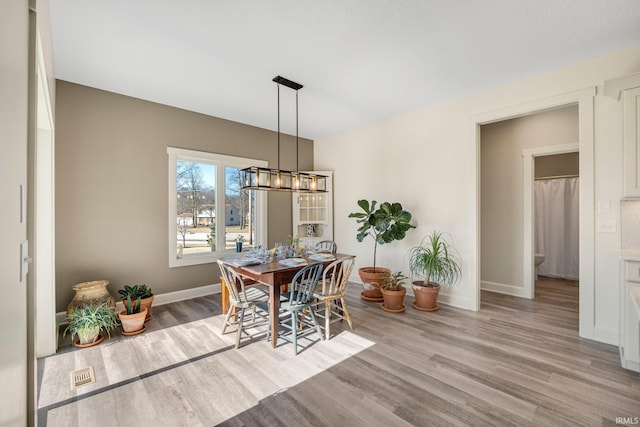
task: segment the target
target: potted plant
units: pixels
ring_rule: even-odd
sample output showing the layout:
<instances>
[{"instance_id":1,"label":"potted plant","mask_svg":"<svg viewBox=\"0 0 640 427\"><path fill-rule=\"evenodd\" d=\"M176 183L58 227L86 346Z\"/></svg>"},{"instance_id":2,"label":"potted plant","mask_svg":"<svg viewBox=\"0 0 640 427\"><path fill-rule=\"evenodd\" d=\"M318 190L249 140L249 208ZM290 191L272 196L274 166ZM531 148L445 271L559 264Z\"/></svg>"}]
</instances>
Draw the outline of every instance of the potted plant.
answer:
<instances>
[{"instance_id":1,"label":"potted plant","mask_svg":"<svg viewBox=\"0 0 640 427\"><path fill-rule=\"evenodd\" d=\"M412 275L421 277L425 280L413 281L413 288L415 297L414 308L424 311L434 311L438 309L437 300L441 285L454 286L461 273L459 258L454 254L452 246L445 239L442 233L435 231L423 239L420 245L410 249L410 268Z\"/></svg>"},{"instance_id":2,"label":"potted plant","mask_svg":"<svg viewBox=\"0 0 640 427\"><path fill-rule=\"evenodd\" d=\"M118 314L123 330L122 334L126 336L139 334L145 330L144 322L147 311L146 308L141 307L141 299L132 300L129 294L124 302L125 309Z\"/></svg>"},{"instance_id":3,"label":"potted plant","mask_svg":"<svg viewBox=\"0 0 640 427\"><path fill-rule=\"evenodd\" d=\"M235 240L236 248L236 252L242 252L242 248L243 244L246 240L244 235L240 234L238 234Z\"/></svg>"},{"instance_id":4,"label":"potted plant","mask_svg":"<svg viewBox=\"0 0 640 427\"><path fill-rule=\"evenodd\" d=\"M118 290L120 297L121 301L123 301L123 305L127 297L130 296L132 300L141 299L141 306L147 310L145 321L146 323L151 317L151 307L154 300L154 295L151 289L146 284L136 285L138 284L132 286L124 285L123 289Z\"/></svg>"},{"instance_id":5,"label":"potted plant","mask_svg":"<svg viewBox=\"0 0 640 427\"><path fill-rule=\"evenodd\" d=\"M386 276L381 285L381 290L384 301L381 305L381 308L385 311L395 313L405 312L405 307L403 303L406 292L406 288L404 288L405 280L409 278L400 271Z\"/></svg>"},{"instance_id":6,"label":"potted plant","mask_svg":"<svg viewBox=\"0 0 640 427\"><path fill-rule=\"evenodd\" d=\"M97 344L103 341L104 336L99 334L101 330L105 330L110 338L110 331L118 325L117 318L115 310L106 303L95 305L90 304L73 308L71 314L67 317L68 324L63 333L63 339L67 332L71 333L71 337L74 345L81 348L92 346ZM77 336L78 340L73 339Z\"/></svg>"},{"instance_id":7,"label":"potted plant","mask_svg":"<svg viewBox=\"0 0 640 427\"><path fill-rule=\"evenodd\" d=\"M378 267L376 262L377 246L395 241L404 239L407 231L415 227L410 224L411 214L403 209L400 203L383 202L376 210L377 201L358 200L358 204L362 211L349 214L349 218L356 218L356 222L361 225L357 231L357 239L360 243L368 236L374 240L373 267L361 267L358 272L363 283L364 290L361 294L363 299L371 301L382 301L382 295L379 288L385 277L390 274L390 269Z\"/></svg>"}]
</instances>

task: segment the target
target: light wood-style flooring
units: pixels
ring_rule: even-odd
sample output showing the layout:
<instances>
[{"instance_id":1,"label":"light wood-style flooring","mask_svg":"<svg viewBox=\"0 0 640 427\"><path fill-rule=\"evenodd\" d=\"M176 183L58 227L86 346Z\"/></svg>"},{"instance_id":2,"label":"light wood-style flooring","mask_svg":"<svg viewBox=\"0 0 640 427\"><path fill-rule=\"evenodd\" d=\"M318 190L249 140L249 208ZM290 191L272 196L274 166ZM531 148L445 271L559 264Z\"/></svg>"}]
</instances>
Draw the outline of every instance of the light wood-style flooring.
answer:
<instances>
[{"instance_id":1,"label":"light wood-style flooring","mask_svg":"<svg viewBox=\"0 0 640 427\"><path fill-rule=\"evenodd\" d=\"M234 333L221 336L220 295L215 295L153 308L153 317L142 335L124 338L118 334L95 347L79 350L66 345L57 355L39 360L39 425L62 426L447 426L606 426L620 425L621 418L640 417L640 374L621 369L617 348L578 337L578 285L574 282L546 279L536 284L536 300L527 300L483 291L481 311L471 312L441 305L440 311L428 313L411 309L411 296L404 300L408 310L401 314L384 313L377 305L359 299L360 287L351 284L347 301L355 327L351 332L344 321L333 325L331 341L306 342L307 348L294 358L291 344L283 342L273 351L260 335L237 350L233 349ZM96 373L96 383L70 390L69 372L92 365Z\"/></svg>"}]
</instances>

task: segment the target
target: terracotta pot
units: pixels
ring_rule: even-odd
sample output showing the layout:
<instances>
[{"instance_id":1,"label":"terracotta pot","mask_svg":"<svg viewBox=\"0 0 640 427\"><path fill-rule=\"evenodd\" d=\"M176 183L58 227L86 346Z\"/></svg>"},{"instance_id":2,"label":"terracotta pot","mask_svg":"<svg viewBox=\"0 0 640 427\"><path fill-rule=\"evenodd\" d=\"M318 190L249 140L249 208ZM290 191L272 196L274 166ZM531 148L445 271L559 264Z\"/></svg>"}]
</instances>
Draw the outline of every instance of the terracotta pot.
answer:
<instances>
[{"instance_id":1,"label":"terracotta pot","mask_svg":"<svg viewBox=\"0 0 640 427\"><path fill-rule=\"evenodd\" d=\"M375 267L375 273L373 267L363 267L358 270L360 278L363 283L363 289L362 296L371 299L377 299L382 300L382 294L380 290L380 285L384 280L384 278L390 275L391 271L390 269L381 267Z\"/></svg>"},{"instance_id":2,"label":"terracotta pot","mask_svg":"<svg viewBox=\"0 0 640 427\"><path fill-rule=\"evenodd\" d=\"M440 289L440 285L434 282L429 283L433 286L424 286L424 281L413 281L413 286L415 301L413 307L419 310L426 311L434 311L438 309L437 300Z\"/></svg>"},{"instance_id":3,"label":"terracotta pot","mask_svg":"<svg viewBox=\"0 0 640 427\"><path fill-rule=\"evenodd\" d=\"M406 290L404 287L400 287L396 290L381 289L382 294L384 299L384 303L381 306L382 309L389 312L402 312L405 308L403 303L406 292Z\"/></svg>"},{"instance_id":4,"label":"terracotta pot","mask_svg":"<svg viewBox=\"0 0 640 427\"><path fill-rule=\"evenodd\" d=\"M115 300L107 289L109 282L108 280L99 280L97 281L93 281L80 283L73 286L72 289L76 292L73 298L67 307L67 316L71 316L73 308L79 308L86 305L100 305L105 302L110 308L115 308Z\"/></svg>"},{"instance_id":5,"label":"terracotta pot","mask_svg":"<svg viewBox=\"0 0 640 427\"><path fill-rule=\"evenodd\" d=\"M151 317L151 307L154 300L154 295L151 295L151 296L147 298L141 299L141 307L147 309L147 313L145 319L145 323L149 321Z\"/></svg>"},{"instance_id":6,"label":"terracotta pot","mask_svg":"<svg viewBox=\"0 0 640 427\"><path fill-rule=\"evenodd\" d=\"M119 312L119 317L122 325L123 333L128 334L134 333L143 330L144 326L145 318L147 313L147 309L145 308L138 313L127 315L126 313L126 309Z\"/></svg>"}]
</instances>

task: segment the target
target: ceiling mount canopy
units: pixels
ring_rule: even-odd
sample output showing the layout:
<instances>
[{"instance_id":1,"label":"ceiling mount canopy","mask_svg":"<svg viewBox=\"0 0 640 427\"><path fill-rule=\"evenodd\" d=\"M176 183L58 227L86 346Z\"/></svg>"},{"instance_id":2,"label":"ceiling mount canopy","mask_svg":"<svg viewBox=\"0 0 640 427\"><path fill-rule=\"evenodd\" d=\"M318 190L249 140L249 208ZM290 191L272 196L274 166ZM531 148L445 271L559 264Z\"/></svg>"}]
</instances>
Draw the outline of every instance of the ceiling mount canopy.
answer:
<instances>
[{"instance_id":1,"label":"ceiling mount canopy","mask_svg":"<svg viewBox=\"0 0 640 427\"><path fill-rule=\"evenodd\" d=\"M314 193L317 192L327 192L326 176L308 172L300 172L298 167L299 149L298 124L298 90L304 86L281 76L277 76L272 79L277 85L277 112L278 118L277 139L278 151L277 160L278 164L276 169L266 168L254 166L242 169L241 174L243 185L242 189L253 190L266 190L292 192ZM285 86L296 91L296 170L292 171L280 170L280 85Z\"/></svg>"}]
</instances>

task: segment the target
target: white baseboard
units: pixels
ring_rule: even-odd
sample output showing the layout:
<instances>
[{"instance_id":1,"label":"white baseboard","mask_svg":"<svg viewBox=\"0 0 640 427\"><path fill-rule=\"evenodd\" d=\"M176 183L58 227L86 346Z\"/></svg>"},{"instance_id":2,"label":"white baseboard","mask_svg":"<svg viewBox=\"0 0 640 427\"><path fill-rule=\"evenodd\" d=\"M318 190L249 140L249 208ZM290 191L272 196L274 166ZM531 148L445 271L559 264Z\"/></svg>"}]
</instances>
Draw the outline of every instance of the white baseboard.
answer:
<instances>
[{"instance_id":1,"label":"white baseboard","mask_svg":"<svg viewBox=\"0 0 640 427\"><path fill-rule=\"evenodd\" d=\"M596 326L593 331L594 333L593 340L612 345L617 346L619 345L619 339L617 330L601 328Z\"/></svg>"},{"instance_id":2,"label":"white baseboard","mask_svg":"<svg viewBox=\"0 0 640 427\"><path fill-rule=\"evenodd\" d=\"M524 287L520 286L499 283L486 281L481 281L481 290L484 290L492 292L530 299Z\"/></svg>"},{"instance_id":3,"label":"white baseboard","mask_svg":"<svg viewBox=\"0 0 640 427\"><path fill-rule=\"evenodd\" d=\"M156 294L153 303L154 306L162 305L199 297L220 293L221 283L216 283L218 284L207 285L195 288L188 289L160 294ZM58 325L67 324L66 316L66 312L58 312L56 315L56 321ZM117 311L124 309L121 301L116 301L116 308Z\"/></svg>"},{"instance_id":4,"label":"white baseboard","mask_svg":"<svg viewBox=\"0 0 640 427\"><path fill-rule=\"evenodd\" d=\"M625 369L631 370L636 372L640 372L640 363L626 359L624 357L622 354L622 350L620 349L621 366Z\"/></svg>"}]
</instances>

